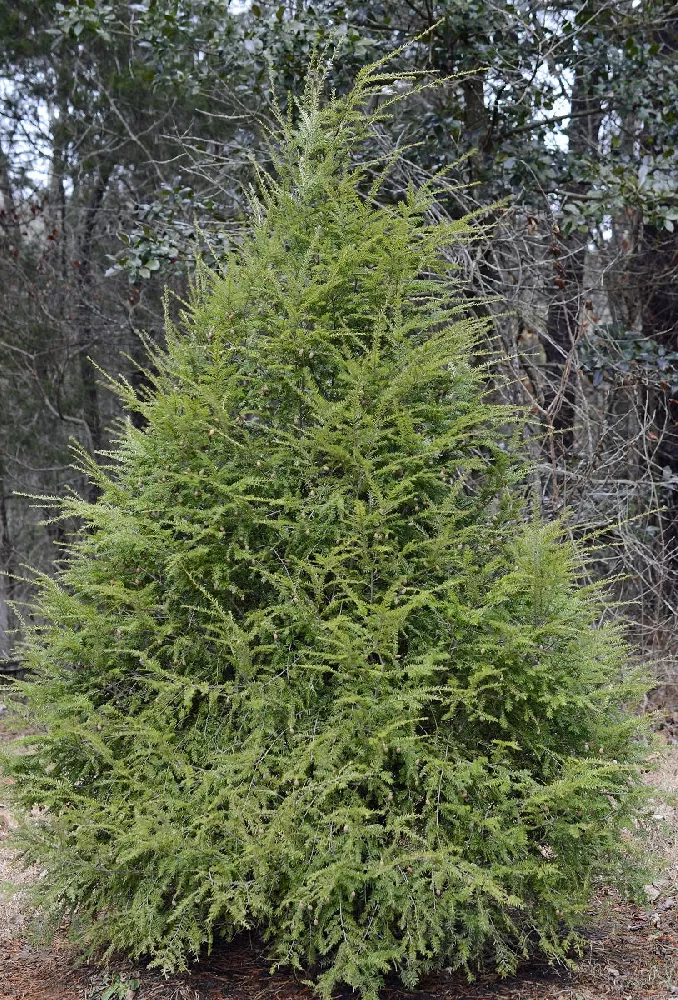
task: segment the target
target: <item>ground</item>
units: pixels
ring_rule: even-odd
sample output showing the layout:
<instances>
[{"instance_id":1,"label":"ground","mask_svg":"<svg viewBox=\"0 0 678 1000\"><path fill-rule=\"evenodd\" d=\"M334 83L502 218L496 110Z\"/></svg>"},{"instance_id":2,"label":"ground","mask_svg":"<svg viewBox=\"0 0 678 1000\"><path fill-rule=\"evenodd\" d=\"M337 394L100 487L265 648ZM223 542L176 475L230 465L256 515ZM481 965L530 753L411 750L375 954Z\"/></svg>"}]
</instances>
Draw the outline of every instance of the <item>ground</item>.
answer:
<instances>
[{"instance_id":1,"label":"ground","mask_svg":"<svg viewBox=\"0 0 678 1000\"><path fill-rule=\"evenodd\" d=\"M671 797L678 794L678 746L674 743L672 722L667 724L667 746L656 762L658 769L647 778L657 790L655 805L658 826L650 847L666 861L662 877L649 887L650 906L625 905L612 894L599 897L593 909L587 952L575 972L538 963L525 964L517 977L505 981L489 974L470 985L458 976L443 974L428 979L415 991L407 993L394 987L384 989L384 1000L602 1000L665 1000L678 995L678 800L674 808ZM77 964L77 957L63 940L42 946L28 938L20 891L12 896L1 889L3 881L24 884L39 873L21 873L5 841L13 823L0 786L0 1000L312 1000L313 992L292 974L270 974L265 955L258 944L245 938L217 949L189 974L167 978L121 959L106 968ZM16 738L16 724L7 712L0 714L0 743Z\"/></svg>"}]
</instances>

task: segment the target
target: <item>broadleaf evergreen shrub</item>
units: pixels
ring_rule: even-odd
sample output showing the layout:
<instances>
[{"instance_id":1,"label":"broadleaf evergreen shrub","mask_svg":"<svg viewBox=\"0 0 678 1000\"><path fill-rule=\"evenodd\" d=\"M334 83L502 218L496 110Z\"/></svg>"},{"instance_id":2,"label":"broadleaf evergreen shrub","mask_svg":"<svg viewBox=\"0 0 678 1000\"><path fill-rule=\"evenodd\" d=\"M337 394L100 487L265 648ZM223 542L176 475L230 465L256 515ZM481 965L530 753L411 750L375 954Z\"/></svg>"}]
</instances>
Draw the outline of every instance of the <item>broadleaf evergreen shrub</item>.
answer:
<instances>
[{"instance_id":1,"label":"broadleaf evergreen shrub","mask_svg":"<svg viewBox=\"0 0 678 1000\"><path fill-rule=\"evenodd\" d=\"M505 972L534 947L555 959L566 955L597 880L631 885L639 872L631 831L642 800L640 769L646 750L641 724L624 708L637 691L619 628L601 622L603 597L581 583L579 567L558 526L541 525L526 514L522 463L507 446L506 426L519 417L491 403L485 389L486 372L471 362L483 325L469 316L440 251L444 244L473 237L469 220L433 226L426 221L433 190L408 190L398 204L381 205L369 184L361 146L375 118L364 110L384 85L378 66L362 73L350 96L322 101L323 75L313 73L294 120L281 116L274 173L262 173L250 227L222 273L201 270L180 328L168 323L168 350L154 353L145 396L117 386L146 427L125 426L105 468L86 463L101 495L95 504L74 497L58 503L61 514L81 517L87 527L57 578L41 580L40 624L29 633L24 656L36 679L22 686L28 717L41 728L26 754L4 756L18 805L30 817L21 833L27 858L44 868L37 898L58 920L66 914L82 945L145 955L167 970L181 968L215 936L258 928L278 962L314 970L323 996L343 982L372 999L389 969L411 986L424 971L444 965L468 968L488 955Z\"/></svg>"}]
</instances>

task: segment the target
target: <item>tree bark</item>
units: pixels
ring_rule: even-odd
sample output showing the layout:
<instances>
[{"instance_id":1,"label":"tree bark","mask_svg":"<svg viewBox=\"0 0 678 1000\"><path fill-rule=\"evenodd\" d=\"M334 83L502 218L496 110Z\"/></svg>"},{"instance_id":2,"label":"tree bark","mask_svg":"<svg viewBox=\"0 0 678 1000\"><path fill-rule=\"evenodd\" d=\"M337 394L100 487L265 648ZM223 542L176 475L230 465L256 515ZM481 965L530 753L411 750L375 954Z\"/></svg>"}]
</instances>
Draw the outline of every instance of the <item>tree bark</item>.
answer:
<instances>
[{"instance_id":1,"label":"tree bark","mask_svg":"<svg viewBox=\"0 0 678 1000\"><path fill-rule=\"evenodd\" d=\"M94 236L99 212L106 190L111 170L109 166L105 166L99 170L87 205L84 211L83 231L79 246L79 274L80 294L78 308L78 342L80 374L83 394L83 416L89 432L91 452L95 453L102 448L102 428L99 404L99 398L95 369L89 356L94 342L92 293ZM99 490L93 483L89 486L89 498L92 503L98 498Z\"/></svg>"},{"instance_id":2,"label":"tree bark","mask_svg":"<svg viewBox=\"0 0 678 1000\"><path fill-rule=\"evenodd\" d=\"M640 305L640 313L643 336L655 341L668 352L678 352L678 233L647 224L643 226L636 269L636 291ZM665 470L669 470L669 480L678 474L678 394L668 381L659 383L655 396L655 408L654 417L658 440L651 460L654 467L650 471L654 478L660 481L665 478ZM657 558L670 569L667 591L663 597L674 602L678 596L678 488L670 485L664 493L664 505L657 515L661 550ZM675 64L678 57L678 18L669 13L655 33L656 41L666 62ZM650 155L659 156L662 152L655 141L647 146Z\"/></svg>"},{"instance_id":3,"label":"tree bark","mask_svg":"<svg viewBox=\"0 0 678 1000\"><path fill-rule=\"evenodd\" d=\"M13 594L13 583L11 575L13 571L13 551L10 537L4 465L0 458L0 659L8 657L11 650L10 627L11 617L10 604Z\"/></svg>"},{"instance_id":4,"label":"tree bark","mask_svg":"<svg viewBox=\"0 0 678 1000\"><path fill-rule=\"evenodd\" d=\"M544 401L550 424L549 431L552 437L552 459L560 467L572 453L575 439L576 407L576 347L579 337L587 241L584 233L574 232L565 236L561 234L558 226L554 224L550 253L552 264L547 291L549 299L546 329L540 336L546 359L546 383L544 391ZM573 162L597 146L599 129L602 115L600 101L592 96L593 82L591 69L584 60L576 69L570 108L572 114L567 132L569 152ZM571 185L572 192L585 194L586 184L575 180Z\"/></svg>"}]
</instances>

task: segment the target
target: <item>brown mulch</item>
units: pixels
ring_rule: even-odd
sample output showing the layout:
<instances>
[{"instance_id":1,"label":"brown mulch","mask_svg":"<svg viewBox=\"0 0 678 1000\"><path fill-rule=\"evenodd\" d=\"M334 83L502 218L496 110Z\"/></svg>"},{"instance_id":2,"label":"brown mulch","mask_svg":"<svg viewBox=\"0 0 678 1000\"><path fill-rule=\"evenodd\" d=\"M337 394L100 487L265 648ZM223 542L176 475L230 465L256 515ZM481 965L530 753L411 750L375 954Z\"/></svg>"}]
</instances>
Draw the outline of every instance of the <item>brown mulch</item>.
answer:
<instances>
[{"instance_id":1,"label":"brown mulch","mask_svg":"<svg viewBox=\"0 0 678 1000\"><path fill-rule=\"evenodd\" d=\"M660 921L633 907L617 906L597 930L596 939L590 942L590 951L574 973L539 963L525 965L518 976L503 981L489 974L470 984L458 975L439 974L422 981L418 989L407 992L391 984L382 991L384 1000L584 1000L615 997L619 1000L663 1000L678 995L678 921L671 911L660 915ZM264 954L251 942L243 937L206 958L190 973L166 979L156 972L132 967L127 962L114 963L111 970L75 965L73 954L61 943L48 948L34 947L20 939L0 942L0 998L11 1000L98 1000L108 985L120 979L133 987L127 1000L312 1000L314 992L297 977L280 971L271 975Z\"/></svg>"},{"instance_id":2,"label":"brown mulch","mask_svg":"<svg viewBox=\"0 0 678 1000\"><path fill-rule=\"evenodd\" d=\"M516 977L504 980L487 973L471 984L457 974L441 973L423 980L415 991L405 991L390 983L382 992L383 1000L604 1000L667 1000L678 995L678 810L662 798L663 793L678 794L678 746L669 746L657 772L648 778L657 788L657 818L665 822L651 846L668 862L662 876L651 888L652 904L647 908L621 903L612 893L600 898L595 905L587 951L574 972L542 962L525 963ZM10 899L0 891L0 1000L101 1000L112 986L116 987L109 1000L312 1000L314 992L289 970L272 974L263 949L244 935L231 943L218 946L188 973L165 978L160 973L120 960L105 968L78 964L75 952L61 939L46 947L27 940L20 895ZM0 783L0 880L30 881L32 874L17 875L10 852L2 846L12 819L4 806ZM4 714L0 718L0 744L17 736L18 726ZM344 1000L353 995L348 991L337 996Z\"/></svg>"}]
</instances>

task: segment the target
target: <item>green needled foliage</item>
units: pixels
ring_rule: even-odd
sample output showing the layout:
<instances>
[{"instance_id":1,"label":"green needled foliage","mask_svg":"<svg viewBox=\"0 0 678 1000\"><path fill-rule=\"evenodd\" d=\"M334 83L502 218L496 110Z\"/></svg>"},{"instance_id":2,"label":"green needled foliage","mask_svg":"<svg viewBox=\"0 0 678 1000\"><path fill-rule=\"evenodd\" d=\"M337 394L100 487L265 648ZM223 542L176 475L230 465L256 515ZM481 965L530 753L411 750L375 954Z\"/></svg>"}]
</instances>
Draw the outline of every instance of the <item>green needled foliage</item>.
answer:
<instances>
[{"instance_id":1,"label":"green needled foliage","mask_svg":"<svg viewBox=\"0 0 678 1000\"><path fill-rule=\"evenodd\" d=\"M362 72L351 95L322 102L323 74L313 73L293 120L281 119L275 175L262 175L250 229L220 275L201 271L180 331L169 324L167 352L153 354L152 388L141 398L118 386L146 427L125 426L107 469L89 468L101 496L94 505L73 497L57 506L88 525L56 580L42 580L38 626L29 634L24 657L38 679L22 686L28 717L41 729L25 754L4 757L20 809L33 813L22 833L27 859L44 867L37 898L57 919L66 914L84 946L148 955L166 970L181 968L215 937L253 928L263 932L275 961L311 970L324 997L342 982L373 999L386 973L395 970L409 987L431 967L472 967L484 956L507 972L532 948L556 959L567 954L597 879L632 885L639 869L630 831L642 800L640 769L647 750L642 727L624 708L636 691L618 628L601 623L602 597L581 584L579 569L557 527L529 523L521 498L521 464L503 443L512 415L488 401L484 371L470 361L482 327L465 314L440 247L473 236L469 221L429 226L430 190L408 191L399 204L380 206L361 160L361 143L375 120L364 110L385 83L378 66Z\"/></svg>"}]
</instances>

